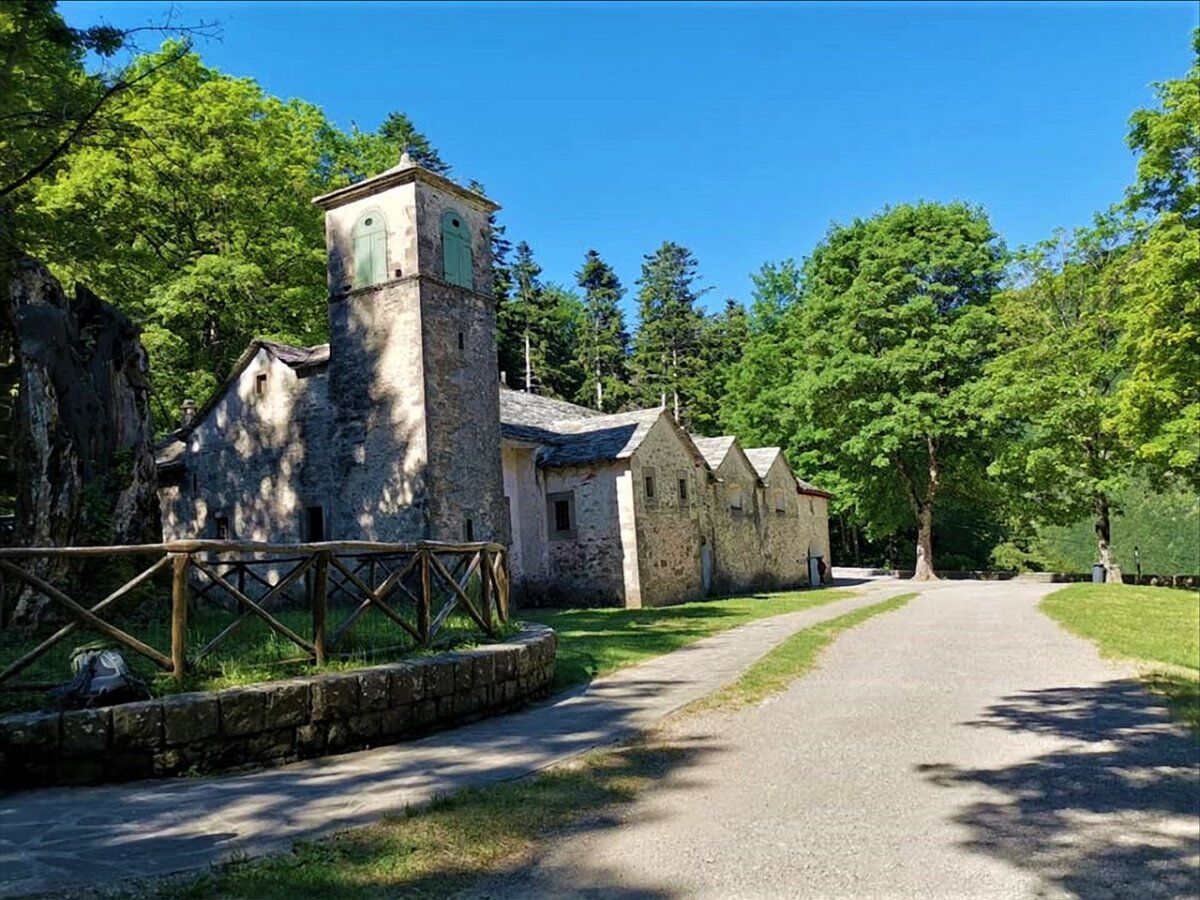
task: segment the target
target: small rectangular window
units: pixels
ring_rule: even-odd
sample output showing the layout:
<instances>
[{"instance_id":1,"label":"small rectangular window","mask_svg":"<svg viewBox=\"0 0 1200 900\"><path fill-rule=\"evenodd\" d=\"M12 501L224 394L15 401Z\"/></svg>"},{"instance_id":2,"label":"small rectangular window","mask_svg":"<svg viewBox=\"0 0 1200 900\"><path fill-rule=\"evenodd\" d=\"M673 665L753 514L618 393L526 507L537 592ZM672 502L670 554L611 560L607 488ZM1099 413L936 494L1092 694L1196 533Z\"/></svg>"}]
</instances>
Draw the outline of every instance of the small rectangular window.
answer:
<instances>
[{"instance_id":1,"label":"small rectangular window","mask_svg":"<svg viewBox=\"0 0 1200 900\"><path fill-rule=\"evenodd\" d=\"M728 492L730 509L739 512L743 509L743 494L739 485L733 484L729 486Z\"/></svg>"},{"instance_id":2,"label":"small rectangular window","mask_svg":"<svg viewBox=\"0 0 1200 900\"><path fill-rule=\"evenodd\" d=\"M465 338L463 332L459 331L458 334L458 350L465 350Z\"/></svg>"},{"instance_id":3,"label":"small rectangular window","mask_svg":"<svg viewBox=\"0 0 1200 900\"><path fill-rule=\"evenodd\" d=\"M267 383L268 377L266 373L259 373L255 379L255 393L257 397L265 397L267 390Z\"/></svg>"},{"instance_id":4,"label":"small rectangular window","mask_svg":"<svg viewBox=\"0 0 1200 900\"><path fill-rule=\"evenodd\" d=\"M222 515L214 516L214 535L217 540L226 540L230 539L230 525L228 516Z\"/></svg>"},{"instance_id":5,"label":"small rectangular window","mask_svg":"<svg viewBox=\"0 0 1200 900\"><path fill-rule=\"evenodd\" d=\"M786 515L786 502L784 494L781 492L776 493L775 498L775 504L774 504L776 513L782 515Z\"/></svg>"},{"instance_id":6,"label":"small rectangular window","mask_svg":"<svg viewBox=\"0 0 1200 900\"><path fill-rule=\"evenodd\" d=\"M686 477L680 477L678 480L678 493L681 504L688 502L688 482Z\"/></svg>"},{"instance_id":7,"label":"small rectangular window","mask_svg":"<svg viewBox=\"0 0 1200 900\"><path fill-rule=\"evenodd\" d=\"M648 500L655 500L656 491L655 478L653 474L646 474L644 477L644 486L645 498Z\"/></svg>"},{"instance_id":8,"label":"small rectangular window","mask_svg":"<svg viewBox=\"0 0 1200 900\"><path fill-rule=\"evenodd\" d=\"M554 540L570 539L576 536L576 525L574 495L573 491L554 493L547 495L547 514L550 538Z\"/></svg>"},{"instance_id":9,"label":"small rectangular window","mask_svg":"<svg viewBox=\"0 0 1200 900\"><path fill-rule=\"evenodd\" d=\"M472 519L466 518L464 525L464 539L468 542L473 542L475 539Z\"/></svg>"},{"instance_id":10,"label":"small rectangular window","mask_svg":"<svg viewBox=\"0 0 1200 900\"><path fill-rule=\"evenodd\" d=\"M324 517L324 511L322 506L313 506L305 508L305 539L309 542L324 542L327 538Z\"/></svg>"}]
</instances>

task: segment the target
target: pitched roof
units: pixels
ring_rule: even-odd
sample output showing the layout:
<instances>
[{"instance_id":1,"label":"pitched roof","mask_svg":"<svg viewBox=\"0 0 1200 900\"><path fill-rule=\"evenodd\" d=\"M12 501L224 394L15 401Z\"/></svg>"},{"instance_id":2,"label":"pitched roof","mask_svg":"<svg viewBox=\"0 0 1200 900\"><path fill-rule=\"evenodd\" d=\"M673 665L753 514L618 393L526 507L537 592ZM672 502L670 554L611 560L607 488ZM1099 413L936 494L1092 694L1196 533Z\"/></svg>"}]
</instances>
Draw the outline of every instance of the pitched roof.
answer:
<instances>
[{"instance_id":1,"label":"pitched roof","mask_svg":"<svg viewBox=\"0 0 1200 900\"><path fill-rule=\"evenodd\" d=\"M583 418L594 418L603 416L601 412L564 401L511 389L503 386L500 389L500 417L502 422L513 425L546 428L562 421Z\"/></svg>"},{"instance_id":2,"label":"pitched roof","mask_svg":"<svg viewBox=\"0 0 1200 900\"><path fill-rule=\"evenodd\" d=\"M710 468L714 471L721 465L736 439L732 436L708 437L700 437L692 436L692 441Z\"/></svg>"},{"instance_id":3,"label":"pitched roof","mask_svg":"<svg viewBox=\"0 0 1200 900\"><path fill-rule=\"evenodd\" d=\"M765 478L772 465L781 452L781 448L776 447L760 448L744 449L744 451L752 466L761 478Z\"/></svg>"},{"instance_id":4,"label":"pitched roof","mask_svg":"<svg viewBox=\"0 0 1200 900\"><path fill-rule=\"evenodd\" d=\"M255 342L281 361L295 369L309 369L319 367L328 363L330 354L330 345L327 343L310 347L299 347L266 340L260 340Z\"/></svg>"},{"instance_id":5,"label":"pitched roof","mask_svg":"<svg viewBox=\"0 0 1200 900\"><path fill-rule=\"evenodd\" d=\"M653 425L665 412L661 407L607 415L599 415L553 423L553 432L539 458L539 463L545 466L568 466L629 458L639 447Z\"/></svg>"}]
</instances>

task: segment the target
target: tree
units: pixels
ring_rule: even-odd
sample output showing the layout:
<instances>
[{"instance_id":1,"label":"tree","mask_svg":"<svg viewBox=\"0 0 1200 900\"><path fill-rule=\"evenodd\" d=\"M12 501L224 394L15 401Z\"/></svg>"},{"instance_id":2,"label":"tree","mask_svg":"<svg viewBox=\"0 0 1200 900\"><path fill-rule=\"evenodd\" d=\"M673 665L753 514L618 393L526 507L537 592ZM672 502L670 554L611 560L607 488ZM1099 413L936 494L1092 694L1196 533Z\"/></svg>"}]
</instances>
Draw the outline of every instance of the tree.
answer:
<instances>
[{"instance_id":1,"label":"tree","mask_svg":"<svg viewBox=\"0 0 1200 900\"><path fill-rule=\"evenodd\" d=\"M1140 220L1124 276L1126 299L1123 315L1122 350L1130 372L1118 391L1114 420L1126 439L1135 443L1140 461L1161 477L1175 474L1200 487L1200 218L1200 29L1193 33L1195 57L1185 78L1158 85L1159 108L1134 113L1127 142L1139 155L1136 181L1128 193L1126 208Z\"/></svg>"},{"instance_id":2,"label":"tree","mask_svg":"<svg viewBox=\"0 0 1200 900\"><path fill-rule=\"evenodd\" d=\"M901 524L904 510L917 527L915 578L933 579L933 526L940 496L976 475L981 437L974 406L983 367L992 349L995 325L989 305L1001 273L1004 251L984 212L962 204L920 203L889 208L875 217L833 229L805 265L803 298L787 317L792 382L782 395L790 415L811 421L813 442L852 490L856 512L877 533L889 533Z\"/></svg>"},{"instance_id":3,"label":"tree","mask_svg":"<svg viewBox=\"0 0 1200 900\"><path fill-rule=\"evenodd\" d=\"M576 362L585 379L575 397L577 401L605 412L613 412L620 408L630 394L628 368L630 338L619 303L625 292L616 274L595 250L588 250L581 268L576 274L577 283L583 291L583 319L576 348Z\"/></svg>"},{"instance_id":4,"label":"tree","mask_svg":"<svg viewBox=\"0 0 1200 900\"><path fill-rule=\"evenodd\" d=\"M1094 524L1098 556L1110 580L1120 581L1120 569L1112 550L1113 496L1123 487L1130 472L1133 453L1111 422L1111 411L1125 362L1120 348L1122 309L1121 263L1129 248L1121 246L1119 233L1110 227L1079 231L1071 237L1061 234L1023 254L1021 261L1022 285L999 295L995 308L1002 327L1002 352L990 365L985 407L989 419L1009 426L1012 438L1004 443L990 471L1009 482L1040 522L1066 525L1090 515Z\"/></svg>"},{"instance_id":5,"label":"tree","mask_svg":"<svg viewBox=\"0 0 1200 900\"><path fill-rule=\"evenodd\" d=\"M378 129L378 135L385 141L387 146L395 148L397 159L401 151L407 151L411 159L424 168L441 175L448 175L451 169L450 165L443 161L437 150L426 136L417 129L411 119L401 111L392 111ZM394 159L389 165L396 164Z\"/></svg>"},{"instance_id":6,"label":"tree","mask_svg":"<svg viewBox=\"0 0 1200 900\"><path fill-rule=\"evenodd\" d=\"M0 165L0 203L11 210L19 194L40 178L50 174L63 158L78 147L93 141L112 142L121 138L120 123L109 115L133 92L185 55L191 44L177 41L174 53L161 55L154 66L127 69L111 64L120 51L135 48L133 38L141 30L187 37L217 33L213 25L175 26L169 16L162 25L125 31L105 24L82 29L68 27L50 0L21 0L0 6ZM89 52L102 62L99 71L88 73L82 63Z\"/></svg>"},{"instance_id":7,"label":"tree","mask_svg":"<svg viewBox=\"0 0 1200 900\"><path fill-rule=\"evenodd\" d=\"M184 396L200 400L218 384L251 339L258 336L307 345L325 340L327 326L324 239L321 216L309 198L367 174L386 145L380 136L348 136L334 129L315 106L268 96L253 80L230 77L203 65L199 57L170 42L160 52L138 58L128 70L130 79L150 70L159 73L112 112L125 138L119 143L81 145L37 191L32 215L54 226L33 229L30 249L63 275L87 282L140 325L151 360L158 426L170 425Z\"/></svg>"},{"instance_id":8,"label":"tree","mask_svg":"<svg viewBox=\"0 0 1200 900\"><path fill-rule=\"evenodd\" d=\"M669 398L676 422L685 422L697 372L702 317L695 304L705 291L696 287L698 263L689 250L672 242L664 242L655 253L645 256L639 281L638 305L640 325L634 343L632 366L641 403L666 405Z\"/></svg>"},{"instance_id":9,"label":"tree","mask_svg":"<svg viewBox=\"0 0 1200 900\"><path fill-rule=\"evenodd\" d=\"M583 306L575 295L561 286L544 284L541 279L541 270L527 241L517 244L515 258L508 270L512 283L511 295L500 306L498 320L500 362L510 384L526 392L558 397L575 396L582 378L575 364L575 342L578 338Z\"/></svg>"},{"instance_id":10,"label":"tree","mask_svg":"<svg viewBox=\"0 0 1200 900\"><path fill-rule=\"evenodd\" d=\"M726 399L733 370L745 352L750 338L750 317L744 306L732 299L728 299L724 308L714 315L704 317L701 322L698 374L695 380L689 414L689 425L697 434L718 435L721 429L719 417L721 408Z\"/></svg>"}]
</instances>

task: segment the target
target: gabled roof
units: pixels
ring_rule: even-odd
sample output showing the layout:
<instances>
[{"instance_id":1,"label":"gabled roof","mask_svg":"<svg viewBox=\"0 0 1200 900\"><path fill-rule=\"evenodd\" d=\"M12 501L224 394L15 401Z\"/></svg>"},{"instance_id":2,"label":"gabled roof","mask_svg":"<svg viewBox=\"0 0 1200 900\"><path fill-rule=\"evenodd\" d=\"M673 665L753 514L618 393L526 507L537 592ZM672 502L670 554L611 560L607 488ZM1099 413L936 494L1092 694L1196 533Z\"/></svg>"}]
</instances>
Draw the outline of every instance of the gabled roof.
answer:
<instances>
[{"instance_id":1,"label":"gabled roof","mask_svg":"<svg viewBox=\"0 0 1200 900\"><path fill-rule=\"evenodd\" d=\"M711 469L715 472L724 460L736 439L732 436L708 437L699 437L694 436L690 438Z\"/></svg>"},{"instance_id":2,"label":"gabled roof","mask_svg":"<svg viewBox=\"0 0 1200 900\"><path fill-rule=\"evenodd\" d=\"M515 390L501 386L500 391L500 418L503 423L519 426L532 426L546 428L562 421L584 418L596 418L604 415L598 411L560 400Z\"/></svg>"},{"instance_id":3,"label":"gabled roof","mask_svg":"<svg viewBox=\"0 0 1200 900\"><path fill-rule=\"evenodd\" d=\"M539 459L541 465L558 467L624 459L632 455L644 440L650 429L665 412L661 407L564 421L554 423L551 436Z\"/></svg>"},{"instance_id":4,"label":"gabled roof","mask_svg":"<svg viewBox=\"0 0 1200 900\"><path fill-rule=\"evenodd\" d=\"M765 478L775 460L782 452L780 447L744 449L744 451L752 466L761 478Z\"/></svg>"}]
</instances>

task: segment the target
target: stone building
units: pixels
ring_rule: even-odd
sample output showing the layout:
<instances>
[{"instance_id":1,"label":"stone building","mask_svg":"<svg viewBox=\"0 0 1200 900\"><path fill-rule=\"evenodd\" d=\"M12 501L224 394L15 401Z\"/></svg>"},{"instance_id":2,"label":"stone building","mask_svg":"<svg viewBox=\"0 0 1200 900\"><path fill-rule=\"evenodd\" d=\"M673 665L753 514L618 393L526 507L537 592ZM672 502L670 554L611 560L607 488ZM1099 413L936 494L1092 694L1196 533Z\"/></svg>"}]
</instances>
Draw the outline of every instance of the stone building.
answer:
<instances>
[{"instance_id":1,"label":"stone building","mask_svg":"<svg viewBox=\"0 0 1200 900\"><path fill-rule=\"evenodd\" d=\"M395 169L314 200L325 210L331 342L311 349L255 340L211 399L201 409L186 409L181 427L158 451L164 537L223 537L280 542L333 539L416 540L493 540L508 544L517 598L636 607L686 601L717 592L810 583L817 558L828 560L827 494L795 477L778 448L743 450L734 438L692 438L658 407L612 415L498 386L488 217L497 207L487 199L413 163L405 155Z\"/></svg>"}]
</instances>

